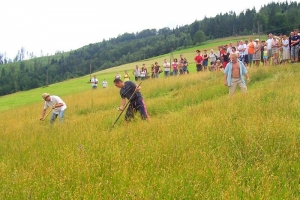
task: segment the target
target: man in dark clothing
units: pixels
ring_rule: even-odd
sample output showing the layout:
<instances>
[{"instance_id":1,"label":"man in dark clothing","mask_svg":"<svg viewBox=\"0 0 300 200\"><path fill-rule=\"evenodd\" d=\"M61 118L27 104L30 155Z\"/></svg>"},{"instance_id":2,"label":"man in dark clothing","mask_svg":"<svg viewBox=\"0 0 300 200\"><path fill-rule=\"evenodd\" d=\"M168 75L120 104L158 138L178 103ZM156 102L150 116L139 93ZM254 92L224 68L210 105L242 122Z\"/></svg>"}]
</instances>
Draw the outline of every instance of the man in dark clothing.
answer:
<instances>
[{"instance_id":1,"label":"man in dark clothing","mask_svg":"<svg viewBox=\"0 0 300 200\"><path fill-rule=\"evenodd\" d=\"M116 79L115 78L114 83L116 87L120 88L120 95L122 99L121 105L118 109L122 111L125 107L127 98L130 102L126 112L125 119L126 121L130 121L132 117L133 119L134 117L134 112L139 111L143 120L148 119L149 117L143 98L140 92L141 87L136 85L134 82L130 81L123 82L121 79Z\"/></svg>"}]
</instances>

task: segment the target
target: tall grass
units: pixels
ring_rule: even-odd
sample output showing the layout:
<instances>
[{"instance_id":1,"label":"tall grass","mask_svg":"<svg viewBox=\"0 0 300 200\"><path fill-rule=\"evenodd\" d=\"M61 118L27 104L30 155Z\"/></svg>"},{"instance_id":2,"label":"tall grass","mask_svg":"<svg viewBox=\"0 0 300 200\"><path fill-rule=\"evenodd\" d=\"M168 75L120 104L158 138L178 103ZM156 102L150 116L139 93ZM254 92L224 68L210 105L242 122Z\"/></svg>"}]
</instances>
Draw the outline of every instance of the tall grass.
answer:
<instances>
[{"instance_id":1,"label":"tall grass","mask_svg":"<svg viewBox=\"0 0 300 200\"><path fill-rule=\"evenodd\" d=\"M116 109L120 104L119 89L111 87L62 96L68 106L63 125L57 122L51 127L48 121L39 122L43 101L1 112L0 157L0 199L7 199L295 199L299 198L300 161L299 140L299 101L300 93L298 87L300 72L297 65L276 67L250 68L251 81L248 87L248 94L243 94L239 91L233 96L228 98L228 90L223 84L223 74L208 72L183 76L157 79L143 81L142 90L151 119L143 122L138 115L131 123L125 123L122 116L113 129L112 125L120 113Z\"/></svg>"}]
</instances>

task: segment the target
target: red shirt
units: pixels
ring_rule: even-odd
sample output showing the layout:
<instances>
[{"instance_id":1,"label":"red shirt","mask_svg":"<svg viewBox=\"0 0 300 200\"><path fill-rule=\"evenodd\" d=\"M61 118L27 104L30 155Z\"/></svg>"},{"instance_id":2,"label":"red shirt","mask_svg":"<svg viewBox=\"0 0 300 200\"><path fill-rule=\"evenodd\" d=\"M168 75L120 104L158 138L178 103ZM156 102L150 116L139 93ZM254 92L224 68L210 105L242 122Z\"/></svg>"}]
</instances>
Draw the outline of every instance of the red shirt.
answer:
<instances>
[{"instance_id":1,"label":"red shirt","mask_svg":"<svg viewBox=\"0 0 300 200\"><path fill-rule=\"evenodd\" d=\"M196 55L194 58L194 59L196 63L197 64L201 64L202 60L203 62L203 57L200 55Z\"/></svg>"}]
</instances>

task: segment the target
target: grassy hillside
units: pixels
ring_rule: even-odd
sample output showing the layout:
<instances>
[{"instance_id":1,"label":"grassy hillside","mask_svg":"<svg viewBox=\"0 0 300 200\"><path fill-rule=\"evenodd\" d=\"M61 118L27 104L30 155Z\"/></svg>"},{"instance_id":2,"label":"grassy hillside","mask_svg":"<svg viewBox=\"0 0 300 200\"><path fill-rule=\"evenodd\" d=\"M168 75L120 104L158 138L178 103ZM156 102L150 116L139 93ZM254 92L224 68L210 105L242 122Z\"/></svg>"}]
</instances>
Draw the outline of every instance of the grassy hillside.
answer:
<instances>
[{"instance_id":1,"label":"grassy hillside","mask_svg":"<svg viewBox=\"0 0 300 200\"><path fill-rule=\"evenodd\" d=\"M300 68L293 66L250 68L251 81L248 94L242 94L238 91L233 97L228 98L228 90L223 84L223 73L194 73L184 76L148 80L142 83L142 91L151 117L150 121L142 121L138 115L131 123L126 124L122 116L114 128L110 128L120 113L116 109L120 104L119 90L111 85L106 89L91 90L86 77L74 80L50 87L29 92L34 100L29 104L18 104L17 108L1 111L0 156L0 199L7 199L297 199L299 195L299 135L299 100L300 94L297 86L300 78ZM68 105L64 124L49 125L48 121L39 122L43 102L39 96L45 91L61 95ZM102 78L124 69L111 69L111 74L98 74ZM20 101L25 94L16 94Z\"/></svg>"},{"instance_id":2,"label":"grassy hillside","mask_svg":"<svg viewBox=\"0 0 300 200\"><path fill-rule=\"evenodd\" d=\"M43 87L24 92L20 92L0 97L0 112L6 110L33 103L41 102L41 94L45 92L58 95L63 97L70 94L79 93L90 90L92 85L86 83L90 80L90 75L88 75L83 77L72 79L61 83L53 84L48 87ZM101 71L95 73L100 82L104 79L109 80L109 85L113 85L113 78L117 72L120 72L122 76L124 74L124 70L128 70L132 79L133 77L132 72L136 64L140 66L145 63L149 71L152 64L157 61L161 66L163 64L163 60L166 59L170 60L171 54L167 54L156 57L142 61L131 63ZM248 36L240 36L238 37L232 37L219 39L212 41L207 41L207 44L173 52L173 57L178 59L180 54L183 54L185 58L189 61L189 69L192 73L195 72L195 67L193 59L196 53L194 52L199 48L202 52L205 48L206 50L213 49L217 50L218 45L227 44L231 41L233 42L237 40L249 38ZM47 62L46 56L42 58L36 58L41 59L40 62ZM61 54L55 56L61 57ZM3 65L4 67L8 67L7 65ZM27 62L33 62L28 60ZM64 53L64 55L68 53ZM1 64L0 67L1 70Z\"/></svg>"}]
</instances>

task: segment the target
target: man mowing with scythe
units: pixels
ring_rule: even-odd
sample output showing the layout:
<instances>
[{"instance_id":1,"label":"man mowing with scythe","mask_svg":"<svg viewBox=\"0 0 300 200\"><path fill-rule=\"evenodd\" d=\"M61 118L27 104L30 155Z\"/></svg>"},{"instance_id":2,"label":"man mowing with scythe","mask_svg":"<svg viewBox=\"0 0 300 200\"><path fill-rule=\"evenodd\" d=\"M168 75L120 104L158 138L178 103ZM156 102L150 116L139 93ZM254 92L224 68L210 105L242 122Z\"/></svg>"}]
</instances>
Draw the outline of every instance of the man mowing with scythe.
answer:
<instances>
[{"instance_id":1,"label":"man mowing with scythe","mask_svg":"<svg viewBox=\"0 0 300 200\"><path fill-rule=\"evenodd\" d=\"M130 121L134 116L135 111L139 111L143 120L145 120L149 118L149 116L142 96L140 92L141 87L139 86L141 85L136 86L136 84L131 81L128 81L124 82L120 79L116 79L115 78L114 83L116 87L120 88L120 95L122 99L121 105L118 109L118 110L123 111L126 107L126 99L128 99L129 103L129 105L126 112L125 119L126 121Z\"/></svg>"},{"instance_id":2,"label":"man mowing with scythe","mask_svg":"<svg viewBox=\"0 0 300 200\"><path fill-rule=\"evenodd\" d=\"M52 114L50 120L51 125L56 119L59 114L60 120L60 122L62 122L64 117L65 110L67 107L65 103L60 97L53 95L49 96L51 95L47 93L44 93L42 96L43 100L45 101L42 113L40 120L43 121L48 115L51 111L47 113L46 117L45 115L46 111L49 107L52 109Z\"/></svg>"}]
</instances>

